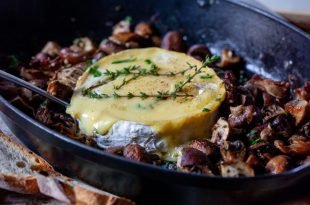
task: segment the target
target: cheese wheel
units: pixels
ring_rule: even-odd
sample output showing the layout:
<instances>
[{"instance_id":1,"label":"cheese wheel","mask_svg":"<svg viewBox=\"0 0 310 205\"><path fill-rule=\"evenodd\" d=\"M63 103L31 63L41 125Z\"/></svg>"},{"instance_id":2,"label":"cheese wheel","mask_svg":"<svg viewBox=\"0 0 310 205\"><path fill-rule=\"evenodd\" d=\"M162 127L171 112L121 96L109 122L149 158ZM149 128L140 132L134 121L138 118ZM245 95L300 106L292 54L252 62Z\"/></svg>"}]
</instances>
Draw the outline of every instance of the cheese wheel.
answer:
<instances>
[{"instance_id":1,"label":"cheese wheel","mask_svg":"<svg viewBox=\"0 0 310 205\"><path fill-rule=\"evenodd\" d=\"M211 68L206 67L199 61L185 54L156 48L145 48L141 49L131 49L107 56L90 66L79 79L69 107L66 112L78 120L81 131L87 135L92 136L94 131L100 134L107 134L115 122L124 121L135 122L148 126L152 128L158 140L164 140L168 147L172 147L196 138L209 137L213 125L216 119L217 110L225 97L225 89L222 81ZM184 84L178 92L174 92L183 84ZM190 81L187 80L192 77Z\"/></svg>"}]
</instances>

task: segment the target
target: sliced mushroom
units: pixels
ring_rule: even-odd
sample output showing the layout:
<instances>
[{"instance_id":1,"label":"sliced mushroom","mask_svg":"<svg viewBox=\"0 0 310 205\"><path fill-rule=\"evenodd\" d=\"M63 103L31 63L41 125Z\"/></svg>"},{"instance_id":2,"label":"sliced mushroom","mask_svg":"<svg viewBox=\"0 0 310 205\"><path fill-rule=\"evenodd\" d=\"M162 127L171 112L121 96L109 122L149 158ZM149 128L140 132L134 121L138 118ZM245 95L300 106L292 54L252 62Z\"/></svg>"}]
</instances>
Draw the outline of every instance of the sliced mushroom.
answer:
<instances>
[{"instance_id":1,"label":"sliced mushroom","mask_svg":"<svg viewBox=\"0 0 310 205\"><path fill-rule=\"evenodd\" d=\"M270 159L266 165L266 167L265 167L268 173L275 174L283 173L284 172L290 168L290 163L291 159L288 156L284 155L279 155Z\"/></svg>"},{"instance_id":2,"label":"sliced mushroom","mask_svg":"<svg viewBox=\"0 0 310 205\"><path fill-rule=\"evenodd\" d=\"M222 50L221 55L221 60L219 66L222 68L232 68L232 67L237 65L241 63L241 59L240 56L236 56L234 52L231 50L226 48Z\"/></svg>"},{"instance_id":3,"label":"sliced mushroom","mask_svg":"<svg viewBox=\"0 0 310 205\"><path fill-rule=\"evenodd\" d=\"M214 144L208 140L206 139L199 139L192 141L188 146L188 147L196 149L202 152L208 156L217 154L218 153L218 147Z\"/></svg>"},{"instance_id":4,"label":"sliced mushroom","mask_svg":"<svg viewBox=\"0 0 310 205\"><path fill-rule=\"evenodd\" d=\"M231 72L227 71L227 73L226 71L222 77L222 81L223 80L225 86L226 92L225 102L230 105L233 104L235 104L237 101L237 96L236 89L235 85L236 79L235 75Z\"/></svg>"},{"instance_id":5,"label":"sliced mushroom","mask_svg":"<svg viewBox=\"0 0 310 205\"><path fill-rule=\"evenodd\" d=\"M89 38L85 37L81 38L79 38L74 40L73 45L68 48L65 48L61 49L60 54L61 58L63 59L65 64L75 64L86 60L86 59L94 54L96 50L95 44Z\"/></svg>"},{"instance_id":6,"label":"sliced mushroom","mask_svg":"<svg viewBox=\"0 0 310 205\"><path fill-rule=\"evenodd\" d=\"M280 115L285 115L287 114L283 108L278 105L274 104L272 105L267 107L263 109L264 119L265 121L269 121L269 120L274 118Z\"/></svg>"},{"instance_id":7,"label":"sliced mushroom","mask_svg":"<svg viewBox=\"0 0 310 205\"><path fill-rule=\"evenodd\" d=\"M127 48L124 46L118 45L115 43L113 43L113 42L106 39L104 39L100 44L99 49L100 47L100 50L107 54L110 54L119 52Z\"/></svg>"},{"instance_id":8,"label":"sliced mushroom","mask_svg":"<svg viewBox=\"0 0 310 205\"><path fill-rule=\"evenodd\" d=\"M154 32L151 26L146 22L142 22L138 23L135 27L134 32L139 35L145 38L148 38L154 34Z\"/></svg>"},{"instance_id":9,"label":"sliced mushroom","mask_svg":"<svg viewBox=\"0 0 310 205\"><path fill-rule=\"evenodd\" d=\"M143 147L137 144L129 144L124 148L123 153L124 157L128 159L138 161L150 163L151 161L151 157Z\"/></svg>"},{"instance_id":10,"label":"sliced mushroom","mask_svg":"<svg viewBox=\"0 0 310 205\"><path fill-rule=\"evenodd\" d=\"M229 139L230 131L231 128L230 128L229 124L225 118L221 118L223 117L219 118L215 125L214 125L212 129L212 133L211 142L214 143L218 143L218 144Z\"/></svg>"},{"instance_id":11,"label":"sliced mushroom","mask_svg":"<svg viewBox=\"0 0 310 205\"><path fill-rule=\"evenodd\" d=\"M228 122L231 127L238 127L251 124L254 118L256 117L257 113L254 106L252 105L246 106L241 105L234 107L230 107L231 114L230 114L228 118Z\"/></svg>"},{"instance_id":12,"label":"sliced mushroom","mask_svg":"<svg viewBox=\"0 0 310 205\"><path fill-rule=\"evenodd\" d=\"M275 140L274 143L275 147L285 154L296 155L310 155L310 140L309 140L304 137L296 135L293 135L289 140L289 145L285 145L283 141L279 140Z\"/></svg>"},{"instance_id":13,"label":"sliced mushroom","mask_svg":"<svg viewBox=\"0 0 310 205\"><path fill-rule=\"evenodd\" d=\"M49 55L50 56L56 56L60 54L60 50L61 48L59 44L55 42L51 41L47 42L46 44L41 51L41 52Z\"/></svg>"},{"instance_id":14,"label":"sliced mushroom","mask_svg":"<svg viewBox=\"0 0 310 205\"><path fill-rule=\"evenodd\" d=\"M299 133L308 138L310 138L310 122L307 122L307 123L303 125L299 131Z\"/></svg>"},{"instance_id":15,"label":"sliced mushroom","mask_svg":"<svg viewBox=\"0 0 310 205\"><path fill-rule=\"evenodd\" d=\"M292 130L292 126L290 122L288 120L286 115L280 115L276 117L275 117L270 124L270 125L274 131L275 134L279 137L289 138L291 135L293 131Z\"/></svg>"},{"instance_id":16,"label":"sliced mushroom","mask_svg":"<svg viewBox=\"0 0 310 205\"><path fill-rule=\"evenodd\" d=\"M268 124L264 126L263 130L261 130L260 135L260 139L264 141L270 141L274 139L274 135L275 135L273 130L271 126L269 125L271 124Z\"/></svg>"},{"instance_id":17,"label":"sliced mushroom","mask_svg":"<svg viewBox=\"0 0 310 205\"><path fill-rule=\"evenodd\" d=\"M295 98L296 99L309 101L310 99L310 83L309 81L307 82L300 88L298 88L294 90Z\"/></svg>"},{"instance_id":18,"label":"sliced mushroom","mask_svg":"<svg viewBox=\"0 0 310 205\"><path fill-rule=\"evenodd\" d=\"M180 156L178 158L177 162L177 166L181 171L188 172L198 172L203 173L209 175L214 175L209 167L210 162L206 154L196 149L188 147L183 149Z\"/></svg>"},{"instance_id":19,"label":"sliced mushroom","mask_svg":"<svg viewBox=\"0 0 310 205\"><path fill-rule=\"evenodd\" d=\"M241 59L240 56L235 55L235 53L234 51L227 48L224 48L221 53L221 61L219 65L221 68L225 68L225 69L229 68L233 68L235 66L239 65L241 63Z\"/></svg>"},{"instance_id":20,"label":"sliced mushroom","mask_svg":"<svg viewBox=\"0 0 310 205\"><path fill-rule=\"evenodd\" d=\"M130 21L124 20L121 21L114 26L113 29L112 35L116 35L120 33L130 32Z\"/></svg>"},{"instance_id":21,"label":"sliced mushroom","mask_svg":"<svg viewBox=\"0 0 310 205\"><path fill-rule=\"evenodd\" d=\"M211 56L211 53L209 49L206 45L202 44L196 44L194 45L193 45L188 49L187 54L199 60L203 60L207 57L205 56Z\"/></svg>"},{"instance_id":22,"label":"sliced mushroom","mask_svg":"<svg viewBox=\"0 0 310 205\"><path fill-rule=\"evenodd\" d=\"M21 68L20 72L20 76L24 79L28 81L33 80L34 80L38 79L43 80L47 82L49 78L49 76L47 75L42 71L35 69L27 69L23 67L24 68Z\"/></svg>"},{"instance_id":23,"label":"sliced mushroom","mask_svg":"<svg viewBox=\"0 0 310 205\"><path fill-rule=\"evenodd\" d=\"M250 83L254 85L259 89L264 92L266 92L270 95L280 99L285 98L289 96L290 84L289 82L281 81L275 81L264 78L258 75L254 75L250 81L247 82Z\"/></svg>"},{"instance_id":24,"label":"sliced mushroom","mask_svg":"<svg viewBox=\"0 0 310 205\"><path fill-rule=\"evenodd\" d=\"M127 48L134 48L139 47L139 46L143 40L143 38L137 34L132 32L126 32L122 33L119 33L115 35L109 37L109 40L114 43L118 45L125 46Z\"/></svg>"},{"instance_id":25,"label":"sliced mushroom","mask_svg":"<svg viewBox=\"0 0 310 205\"><path fill-rule=\"evenodd\" d=\"M52 95L64 100L69 101L73 93L73 89L70 87L61 83L61 82L57 80L54 80L48 83L47 92Z\"/></svg>"},{"instance_id":26,"label":"sliced mushroom","mask_svg":"<svg viewBox=\"0 0 310 205\"><path fill-rule=\"evenodd\" d=\"M286 103L284 107L286 112L289 113L294 119L296 127L297 126L302 122L309 113L309 103L305 100L300 100L296 99L291 101L287 103Z\"/></svg>"},{"instance_id":27,"label":"sliced mushroom","mask_svg":"<svg viewBox=\"0 0 310 205\"><path fill-rule=\"evenodd\" d=\"M53 80L57 80L61 83L74 89L77 81L79 77L83 74L83 69L85 68L86 64L85 62L74 65L74 66L62 69L56 72L55 77L54 75Z\"/></svg>"},{"instance_id":28,"label":"sliced mushroom","mask_svg":"<svg viewBox=\"0 0 310 205\"><path fill-rule=\"evenodd\" d=\"M166 33L162 40L161 44L161 48L168 50L176 51L181 52L185 52L186 48L185 43L183 40L181 33L176 31L173 31Z\"/></svg>"},{"instance_id":29,"label":"sliced mushroom","mask_svg":"<svg viewBox=\"0 0 310 205\"><path fill-rule=\"evenodd\" d=\"M220 170L221 176L226 177L231 177L254 176L255 174L254 170L247 164L241 161L237 161L239 162L231 163L224 163L220 165Z\"/></svg>"},{"instance_id":30,"label":"sliced mushroom","mask_svg":"<svg viewBox=\"0 0 310 205\"><path fill-rule=\"evenodd\" d=\"M223 159L225 163L231 163L239 161L243 161L245 157L246 151L246 149L242 141L238 140L237 141L231 142L227 141L223 141L220 146L220 152Z\"/></svg>"}]
</instances>

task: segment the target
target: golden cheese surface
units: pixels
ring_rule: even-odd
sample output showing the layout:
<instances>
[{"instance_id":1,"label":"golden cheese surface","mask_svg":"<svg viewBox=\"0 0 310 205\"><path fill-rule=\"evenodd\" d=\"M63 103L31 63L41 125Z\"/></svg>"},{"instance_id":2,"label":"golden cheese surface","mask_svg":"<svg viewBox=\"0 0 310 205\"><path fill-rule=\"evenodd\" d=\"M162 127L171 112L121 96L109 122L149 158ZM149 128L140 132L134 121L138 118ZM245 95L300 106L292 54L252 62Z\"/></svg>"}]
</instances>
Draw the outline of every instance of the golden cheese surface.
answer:
<instances>
[{"instance_id":1,"label":"golden cheese surface","mask_svg":"<svg viewBox=\"0 0 310 205\"><path fill-rule=\"evenodd\" d=\"M205 67L201 69L201 72L196 74L190 82L185 84L181 91L177 93L176 97L168 96L176 90L176 85L181 84L194 74L196 70L202 67L202 62L195 59L182 53L169 51L158 48L146 48L142 49L133 49L124 51L104 57L95 64L89 67L79 79L69 107L66 112L79 121L81 131L90 136L94 131L103 134L107 133L111 128L113 124L119 121L126 121L137 122L151 127L157 132L156 136L161 139L164 138L169 146L173 146L195 138L208 137L216 117L216 113L218 108L225 97L225 89L222 81L211 68ZM159 93L164 93L168 94L166 98L158 98ZM111 76L111 73L117 73L121 73L114 80ZM156 74L151 74L152 69L156 71ZM129 69L129 73L123 73ZM87 95L84 91L88 89ZM104 97L98 98L99 95Z\"/></svg>"}]
</instances>

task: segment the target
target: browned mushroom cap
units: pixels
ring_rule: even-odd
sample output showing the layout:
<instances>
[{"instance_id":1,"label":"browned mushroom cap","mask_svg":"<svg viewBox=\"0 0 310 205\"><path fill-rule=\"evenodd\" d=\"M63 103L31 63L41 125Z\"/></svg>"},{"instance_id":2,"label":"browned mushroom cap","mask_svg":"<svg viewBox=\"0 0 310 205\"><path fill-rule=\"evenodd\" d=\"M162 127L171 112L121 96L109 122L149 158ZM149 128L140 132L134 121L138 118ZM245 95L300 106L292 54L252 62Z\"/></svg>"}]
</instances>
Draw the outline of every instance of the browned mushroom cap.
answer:
<instances>
[{"instance_id":1,"label":"browned mushroom cap","mask_svg":"<svg viewBox=\"0 0 310 205\"><path fill-rule=\"evenodd\" d=\"M81 52L87 55L88 54L93 54L95 52L96 48L95 44L94 43L90 38L86 37L81 37L83 38L78 38L74 40L73 45L69 48L73 51L77 52Z\"/></svg>"},{"instance_id":2,"label":"browned mushroom cap","mask_svg":"<svg viewBox=\"0 0 310 205\"><path fill-rule=\"evenodd\" d=\"M290 168L290 163L291 159L288 156L284 155L279 155L270 159L266 165L266 167L265 167L267 171L268 172L273 174L277 174L282 173Z\"/></svg>"},{"instance_id":3,"label":"browned mushroom cap","mask_svg":"<svg viewBox=\"0 0 310 205\"><path fill-rule=\"evenodd\" d=\"M79 77L83 74L83 69L85 68L86 64L85 62L74 65L74 66L62 69L56 72L53 78L53 80L57 80L61 83L74 89L77 81Z\"/></svg>"},{"instance_id":4,"label":"browned mushroom cap","mask_svg":"<svg viewBox=\"0 0 310 205\"><path fill-rule=\"evenodd\" d=\"M240 105L235 107L230 107L230 108L231 113L228 118L228 122L231 127L239 127L241 126L250 124L254 118L257 114L257 113L253 105L246 106Z\"/></svg>"},{"instance_id":5,"label":"browned mushroom cap","mask_svg":"<svg viewBox=\"0 0 310 205\"><path fill-rule=\"evenodd\" d=\"M206 154L196 149L188 147L183 149L181 155L178 157L177 164L178 169L184 172L196 172L203 173L209 175L213 175L213 173L211 169L209 168L210 162Z\"/></svg>"},{"instance_id":6,"label":"browned mushroom cap","mask_svg":"<svg viewBox=\"0 0 310 205\"><path fill-rule=\"evenodd\" d=\"M274 143L275 147L281 151L282 153L294 155L309 155L310 153L310 140L305 138L305 137L297 135L293 135L288 141L289 143L290 144L286 146L283 141L279 140L275 140Z\"/></svg>"},{"instance_id":7,"label":"browned mushroom cap","mask_svg":"<svg viewBox=\"0 0 310 205\"><path fill-rule=\"evenodd\" d=\"M45 80L47 82L48 78L49 80L49 75L46 75L45 72L35 69L27 69L23 67L24 68L21 68L20 72L20 76L24 79L30 81L30 80L34 80L38 79Z\"/></svg>"},{"instance_id":8,"label":"browned mushroom cap","mask_svg":"<svg viewBox=\"0 0 310 205\"><path fill-rule=\"evenodd\" d=\"M41 53L42 53L46 54L50 56L55 56L60 54L60 50L61 48L59 44L55 42L51 41L47 42L46 44L41 51Z\"/></svg>"},{"instance_id":9,"label":"browned mushroom cap","mask_svg":"<svg viewBox=\"0 0 310 205\"><path fill-rule=\"evenodd\" d=\"M137 144L129 144L124 148L123 153L124 157L129 159L132 160L146 162L148 163L151 162L151 157L143 147Z\"/></svg>"},{"instance_id":10,"label":"browned mushroom cap","mask_svg":"<svg viewBox=\"0 0 310 205\"><path fill-rule=\"evenodd\" d=\"M180 167L192 166L199 165L203 165L208 164L209 160L206 154L196 149L192 148L188 147L190 148L184 148L181 153L181 154L178 158L177 165Z\"/></svg>"},{"instance_id":11,"label":"browned mushroom cap","mask_svg":"<svg viewBox=\"0 0 310 205\"><path fill-rule=\"evenodd\" d=\"M176 31L173 31L166 33L162 40L161 44L161 48L168 50L176 51L181 52L185 52L186 48L185 43L183 40L181 33Z\"/></svg>"},{"instance_id":12,"label":"browned mushroom cap","mask_svg":"<svg viewBox=\"0 0 310 205\"><path fill-rule=\"evenodd\" d=\"M211 142L214 143L222 143L220 142L224 141L228 140L230 133L230 129L231 129L226 119L222 117L220 118L219 118L215 125L214 125L212 129L212 133Z\"/></svg>"},{"instance_id":13,"label":"browned mushroom cap","mask_svg":"<svg viewBox=\"0 0 310 205\"><path fill-rule=\"evenodd\" d=\"M112 35L116 35L120 33L130 32L130 21L122 20L113 27Z\"/></svg>"},{"instance_id":14,"label":"browned mushroom cap","mask_svg":"<svg viewBox=\"0 0 310 205\"><path fill-rule=\"evenodd\" d=\"M247 164L251 167L261 167L262 165L261 161L260 161L259 157L255 156L257 155L251 154L250 154L246 160L246 164Z\"/></svg>"},{"instance_id":15,"label":"browned mushroom cap","mask_svg":"<svg viewBox=\"0 0 310 205\"><path fill-rule=\"evenodd\" d=\"M151 26L151 25L146 22L142 22L138 23L135 27L134 32L139 35L145 38L148 38L154 34L154 32Z\"/></svg>"},{"instance_id":16,"label":"browned mushroom cap","mask_svg":"<svg viewBox=\"0 0 310 205\"><path fill-rule=\"evenodd\" d=\"M222 50L221 55L221 60L219 64L220 67L223 68L230 68L240 63L241 63L241 59L238 55L237 57L232 50L226 48Z\"/></svg>"},{"instance_id":17,"label":"browned mushroom cap","mask_svg":"<svg viewBox=\"0 0 310 205\"><path fill-rule=\"evenodd\" d=\"M310 122L307 122L307 123L303 125L299 131L299 133L308 138L310 138Z\"/></svg>"},{"instance_id":18,"label":"browned mushroom cap","mask_svg":"<svg viewBox=\"0 0 310 205\"><path fill-rule=\"evenodd\" d=\"M39 121L48 126L54 129L55 129L61 133L66 135L76 140L80 140L83 136L84 135L79 135L77 134L79 129L77 121L75 120L69 115L63 113L57 112L45 106L40 106L35 115L35 118Z\"/></svg>"},{"instance_id":19,"label":"browned mushroom cap","mask_svg":"<svg viewBox=\"0 0 310 205\"><path fill-rule=\"evenodd\" d=\"M61 83L57 80L54 80L48 83L47 92L52 95L57 97L58 98L68 101L71 97L73 93L73 89L70 87Z\"/></svg>"},{"instance_id":20,"label":"browned mushroom cap","mask_svg":"<svg viewBox=\"0 0 310 205\"><path fill-rule=\"evenodd\" d=\"M65 64L75 64L79 62L84 61L89 57L94 54L96 50L96 46L95 45L90 38L84 37L83 38L79 38L74 40L73 45L68 48L65 48L61 49L60 53L60 57L64 60Z\"/></svg>"},{"instance_id":21,"label":"browned mushroom cap","mask_svg":"<svg viewBox=\"0 0 310 205\"><path fill-rule=\"evenodd\" d=\"M224 74L224 76L222 78L223 81L225 86L226 92L225 102L228 104L235 104L237 100L237 96L235 84L236 80L236 76L231 72L230 71L226 71Z\"/></svg>"},{"instance_id":22,"label":"browned mushroom cap","mask_svg":"<svg viewBox=\"0 0 310 205\"><path fill-rule=\"evenodd\" d=\"M263 109L264 119L265 121L269 121L269 120L274 118L280 115L286 115L286 113L284 109L280 106L275 104L272 105L267 107Z\"/></svg>"},{"instance_id":23,"label":"browned mushroom cap","mask_svg":"<svg viewBox=\"0 0 310 205\"><path fill-rule=\"evenodd\" d=\"M220 170L221 176L226 177L233 177L250 176L254 176L255 174L254 170L247 164L241 161L238 161L234 163L224 163L220 165Z\"/></svg>"},{"instance_id":24,"label":"browned mushroom cap","mask_svg":"<svg viewBox=\"0 0 310 205\"><path fill-rule=\"evenodd\" d=\"M113 43L113 42L106 39L104 39L100 44L99 49L100 47L100 50L107 54L110 54L119 52L125 49L126 49L125 46L118 45L115 43Z\"/></svg>"},{"instance_id":25,"label":"browned mushroom cap","mask_svg":"<svg viewBox=\"0 0 310 205\"><path fill-rule=\"evenodd\" d=\"M238 140L237 141L231 142L227 141L223 141L220 146L220 152L223 159L225 163L231 163L239 161L243 161L246 153L246 149L242 141Z\"/></svg>"},{"instance_id":26,"label":"browned mushroom cap","mask_svg":"<svg viewBox=\"0 0 310 205\"><path fill-rule=\"evenodd\" d=\"M290 83L289 82L281 81L275 81L264 78L258 75L254 75L248 83L250 83L254 85L259 89L264 92L266 92L270 95L280 99L285 98L289 96Z\"/></svg>"},{"instance_id":27,"label":"browned mushroom cap","mask_svg":"<svg viewBox=\"0 0 310 205\"><path fill-rule=\"evenodd\" d=\"M286 112L289 113L294 119L296 127L297 126L302 122L309 113L309 103L305 100L300 100L296 99L291 101L287 103L286 103L284 107Z\"/></svg>"},{"instance_id":28,"label":"browned mushroom cap","mask_svg":"<svg viewBox=\"0 0 310 205\"><path fill-rule=\"evenodd\" d=\"M275 134L280 137L289 138L291 135L293 131L292 130L292 126L288 119L286 115L279 115L272 120L270 126L271 124L272 129L273 129Z\"/></svg>"},{"instance_id":29,"label":"browned mushroom cap","mask_svg":"<svg viewBox=\"0 0 310 205\"><path fill-rule=\"evenodd\" d=\"M139 45L139 41L140 43L143 39L143 38L135 33L131 32L126 32L122 33L119 33L109 37L109 40L112 42L117 44L118 45L122 45L128 48L132 48L140 46Z\"/></svg>"},{"instance_id":30,"label":"browned mushroom cap","mask_svg":"<svg viewBox=\"0 0 310 205\"><path fill-rule=\"evenodd\" d=\"M208 156L213 155L218 153L218 147L214 144L208 140L206 139L199 139L192 141L188 146L188 147L196 149L202 152Z\"/></svg>"},{"instance_id":31,"label":"browned mushroom cap","mask_svg":"<svg viewBox=\"0 0 310 205\"><path fill-rule=\"evenodd\" d=\"M296 99L305 100L309 101L310 99L310 82L308 81L309 82L305 82L305 84L300 88L298 88L294 90L295 98Z\"/></svg>"},{"instance_id":32,"label":"browned mushroom cap","mask_svg":"<svg viewBox=\"0 0 310 205\"><path fill-rule=\"evenodd\" d=\"M275 135L273 130L271 126L269 125L271 124L267 124L267 126L266 124L262 130L261 129L260 135L260 139L264 141L269 141L274 139L274 135Z\"/></svg>"},{"instance_id":33,"label":"browned mushroom cap","mask_svg":"<svg viewBox=\"0 0 310 205\"><path fill-rule=\"evenodd\" d=\"M60 68L62 64L62 61L60 57L56 56L50 56L47 54L40 52L42 53L39 53L31 59L30 64L29 62L29 67L44 71L54 71Z\"/></svg>"},{"instance_id":34,"label":"browned mushroom cap","mask_svg":"<svg viewBox=\"0 0 310 205\"><path fill-rule=\"evenodd\" d=\"M194 45L193 45L188 49L187 54L199 60L201 60L205 59L206 56L211 56L211 53L209 49L206 45L202 44L196 44Z\"/></svg>"}]
</instances>

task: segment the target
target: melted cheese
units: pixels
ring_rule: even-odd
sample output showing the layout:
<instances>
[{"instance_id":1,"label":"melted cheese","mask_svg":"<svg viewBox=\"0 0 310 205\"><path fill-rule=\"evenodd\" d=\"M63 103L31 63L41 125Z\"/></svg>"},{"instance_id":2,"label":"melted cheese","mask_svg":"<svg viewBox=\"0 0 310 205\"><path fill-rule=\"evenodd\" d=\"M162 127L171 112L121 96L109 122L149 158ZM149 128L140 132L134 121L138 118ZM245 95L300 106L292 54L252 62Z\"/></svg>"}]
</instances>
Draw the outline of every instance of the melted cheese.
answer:
<instances>
[{"instance_id":1,"label":"melted cheese","mask_svg":"<svg viewBox=\"0 0 310 205\"><path fill-rule=\"evenodd\" d=\"M195 138L209 137L211 129L214 123L218 107L225 97L225 89L223 83L213 70L207 67L182 89L182 93L187 93L194 96L186 98L184 97L170 98L163 100L156 100L156 98L149 98L143 99L136 97L129 99L126 97L96 99L83 96L81 90L97 84L102 81L106 81L106 83L92 90L99 94L103 93L111 95L116 91L118 95L125 96L130 92L135 95L140 95L141 92L151 95L156 95L160 92L168 91L173 92L175 88L175 84L181 81L185 81L187 76L194 73L194 69L188 70L190 64L199 67L203 66L201 62L185 54L165 50L158 48L146 48L144 49L133 49L124 51L104 57L95 64L99 66L98 71L102 72L102 76L96 77L90 74L90 67L79 79L73 96L70 105L67 110L69 114L79 121L81 131L89 136L93 136L93 131L103 134L107 134L115 123L119 121L123 121L136 122L150 127L154 130L158 140L164 140L168 147L172 147L188 141ZM140 69L150 69L150 64L145 61L147 59L151 60L157 67L158 74L168 74L172 72L176 73L187 70L184 74L180 74L172 76L164 75L155 76L153 75L144 75L130 81L118 90L115 90L115 86L121 85L124 80L128 80L133 75L121 75L114 80L107 80L108 78L104 73L108 70L114 72L129 66L136 66ZM133 61L121 63L112 63L126 59L134 59ZM201 77L207 75L212 77L206 79ZM208 112L203 112L204 107L208 109Z\"/></svg>"}]
</instances>

